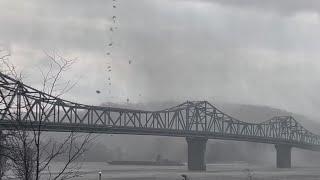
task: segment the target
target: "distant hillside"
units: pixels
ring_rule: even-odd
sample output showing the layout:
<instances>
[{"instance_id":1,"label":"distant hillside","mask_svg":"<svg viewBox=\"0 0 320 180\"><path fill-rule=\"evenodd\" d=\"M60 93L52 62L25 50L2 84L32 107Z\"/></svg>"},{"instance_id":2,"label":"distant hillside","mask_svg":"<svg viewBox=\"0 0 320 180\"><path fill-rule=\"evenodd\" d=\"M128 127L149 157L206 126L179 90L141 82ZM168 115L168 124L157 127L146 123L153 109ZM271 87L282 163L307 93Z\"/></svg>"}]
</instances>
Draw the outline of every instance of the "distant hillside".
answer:
<instances>
[{"instance_id":1,"label":"distant hillside","mask_svg":"<svg viewBox=\"0 0 320 180\"><path fill-rule=\"evenodd\" d=\"M257 123L268 120L275 116L288 116L288 115L292 116L298 121L306 128L315 133L319 133L320 135L320 123L315 120L299 114L295 114L294 112L288 112L284 110L274 108L266 106L248 105L238 104L234 104L220 103L215 106L224 112L240 120L248 122L253 122Z\"/></svg>"}]
</instances>

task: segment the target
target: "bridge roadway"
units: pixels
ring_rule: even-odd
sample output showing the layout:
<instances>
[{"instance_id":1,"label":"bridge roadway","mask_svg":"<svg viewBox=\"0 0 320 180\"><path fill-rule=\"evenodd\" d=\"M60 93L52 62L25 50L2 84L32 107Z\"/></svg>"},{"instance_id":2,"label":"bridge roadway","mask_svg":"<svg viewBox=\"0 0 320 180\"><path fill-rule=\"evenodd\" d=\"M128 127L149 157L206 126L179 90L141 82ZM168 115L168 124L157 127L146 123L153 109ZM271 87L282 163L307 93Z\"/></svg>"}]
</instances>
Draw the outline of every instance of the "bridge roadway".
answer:
<instances>
[{"instance_id":1,"label":"bridge roadway","mask_svg":"<svg viewBox=\"0 0 320 180\"><path fill-rule=\"evenodd\" d=\"M185 137L188 144L188 168L191 170L206 170L204 157L207 139L217 139L243 141L262 143L274 144L277 152L277 167L282 168L287 168L291 167L291 151L292 147L306 149L316 151L320 151L320 136L314 134L303 127L300 123L290 116L282 116L274 117L262 123L249 123L241 121L226 114L221 111L207 101L189 101L174 107L158 111L150 111L110 107L92 106L67 101L40 91L1 73L0 74L0 130L31 130L35 127L40 127L42 131L98 133L166 136Z\"/></svg>"}]
</instances>

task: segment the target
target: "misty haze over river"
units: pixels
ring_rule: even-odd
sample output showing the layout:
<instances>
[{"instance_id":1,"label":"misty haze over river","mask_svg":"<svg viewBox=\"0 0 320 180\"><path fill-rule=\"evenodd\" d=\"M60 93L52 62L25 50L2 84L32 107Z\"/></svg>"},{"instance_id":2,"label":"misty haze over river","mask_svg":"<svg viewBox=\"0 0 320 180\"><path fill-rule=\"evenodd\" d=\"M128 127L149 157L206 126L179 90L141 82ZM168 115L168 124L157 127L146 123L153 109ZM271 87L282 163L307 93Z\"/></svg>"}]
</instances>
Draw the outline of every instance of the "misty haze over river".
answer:
<instances>
[{"instance_id":1,"label":"misty haze over river","mask_svg":"<svg viewBox=\"0 0 320 180\"><path fill-rule=\"evenodd\" d=\"M0 180L18 179L29 180L63 180L67 179L88 180L98 180L100 171L102 180L182 180L183 173L191 180L320 180L320 60L320 0L97 0L0 0ZM181 164L185 166L146 166L148 165ZM127 165L138 162L144 165Z\"/></svg>"},{"instance_id":2,"label":"misty haze over river","mask_svg":"<svg viewBox=\"0 0 320 180\"><path fill-rule=\"evenodd\" d=\"M304 150L294 148L292 154L293 169L279 169L275 168L275 150L274 145L244 142L217 140L208 140L206 155L207 167L207 172L187 172L187 166L141 166L109 165L107 162L114 160L130 160L134 161L145 160L155 160L156 156L160 155L164 158L186 163L187 159L187 144L185 138L121 135L99 135L83 158L86 162L80 163L82 176L77 179L97 179L98 174L101 170L104 179L133 180L151 180L155 179L162 180L166 179L173 180L182 179L181 174L187 174L191 179L209 180L213 179L226 180L240 179L249 180L252 175L252 179L277 180L283 179L294 180L306 179L307 180L314 180L319 179L320 175L319 166L320 159L319 152L315 152ZM292 115L298 118L304 126L317 132L319 125L317 122L301 115L290 113L283 110L262 106L245 105L224 103L216 103L217 107L227 113L239 119L245 119L249 122L259 122L264 120L273 115ZM128 108L153 109L169 107L177 102L165 102L167 103L133 104L113 104L114 107L121 106ZM59 167L59 162L55 164Z\"/></svg>"}]
</instances>

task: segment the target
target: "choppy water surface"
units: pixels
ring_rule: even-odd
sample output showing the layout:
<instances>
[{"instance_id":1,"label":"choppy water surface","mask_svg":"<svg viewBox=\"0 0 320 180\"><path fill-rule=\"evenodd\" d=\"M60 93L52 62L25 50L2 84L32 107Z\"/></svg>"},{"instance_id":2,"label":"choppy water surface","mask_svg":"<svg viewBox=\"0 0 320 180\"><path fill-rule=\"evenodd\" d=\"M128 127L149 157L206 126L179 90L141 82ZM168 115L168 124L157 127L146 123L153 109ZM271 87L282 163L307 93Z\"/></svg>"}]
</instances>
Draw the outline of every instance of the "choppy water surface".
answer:
<instances>
[{"instance_id":1,"label":"choppy water surface","mask_svg":"<svg viewBox=\"0 0 320 180\"><path fill-rule=\"evenodd\" d=\"M207 164L207 172L188 172L185 167L175 167L139 166L112 166L105 163L92 163L83 163L81 171L83 175L76 180L98 180L98 172L101 171L103 180L177 180L182 179L181 174L187 174L191 180L320 180L320 167L312 166L314 167L295 167L291 169L278 169L271 167L256 166L243 163L223 164ZM57 162L57 168L59 165Z\"/></svg>"}]
</instances>

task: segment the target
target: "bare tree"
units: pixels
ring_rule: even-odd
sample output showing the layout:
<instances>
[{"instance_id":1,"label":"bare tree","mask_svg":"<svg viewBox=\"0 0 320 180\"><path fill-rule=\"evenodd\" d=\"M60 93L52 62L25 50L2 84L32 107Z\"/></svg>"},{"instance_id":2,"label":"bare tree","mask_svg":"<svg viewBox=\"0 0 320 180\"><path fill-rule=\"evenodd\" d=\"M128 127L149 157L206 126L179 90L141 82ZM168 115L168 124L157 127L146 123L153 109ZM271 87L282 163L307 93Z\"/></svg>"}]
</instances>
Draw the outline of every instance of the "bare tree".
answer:
<instances>
[{"instance_id":1,"label":"bare tree","mask_svg":"<svg viewBox=\"0 0 320 180\"><path fill-rule=\"evenodd\" d=\"M3 178L4 174L8 167L7 160L8 158L5 156L6 152L4 148L5 147L5 143L4 142L6 138L5 134L2 133L2 131L0 131L0 180ZM2 72L7 73L5 69L9 70L10 71L15 72L15 70L10 67L8 61L8 60L10 56L10 51L6 48L4 46L0 46L0 65L1 63L0 69Z\"/></svg>"},{"instance_id":2,"label":"bare tree","mask_svg":"<svg viewBox=\"0 0 320 180\"><path fill-rule=\"evenodd\" d=\"M15 126L15 130L6 131L6 137L4 141L5 145L3 156L7 158L10 162L10 167L17 178L27 180L37 180L42 179L43 172L47 171L47 179L59 180L57 179L70 179L79 175L79 167L76 162L87 149L87 145L91 142L92 138L90 134L84 135L75 134L74 132L69 133L63 141L58 142L51 138L48 138L44 141L45 134L42 130L43 121L46 117L47 111L51 108L52 104L47 103L41 108L44 110L40 115L40 120L36 123L32 125L32 131L19 124L19 120ZM60 97L74 87L75 83L63 80L64 73L69 70L77 59L66 59L55 52L51 53L45 52L48 58L48 65L46 69L38 68L42 76L42 91L54 97ZM3 60L0 64L5 67L2 71L13 76L21 82L22 76L16 72L15 66L9 63L7 59ZM58 172L54 173L51 172L51 165L54 160L60 157L65 157L65 162L62 168Z\"/></svg>"},{"instance_id":3,"label":"bare tree","mask_svg":"<svg viewBox=\"0 0 320 180\"><path fill-rule=\"evenodd\" d=\"M6 156L11 162L10 167L16 176L20 179L31 179L34 175L35 167L34 163L33 158L35 154L34 147L31 141L29 141L30 136L29 138L27 131L18 130L16 131L8 131L6 135L7 136L5 141L6 147L6 152L7 150Z\"/></svg>"},{"instance_id":4,"label":"bare tree","mask_svg":"<svg viewBox=\"0 0 320 180\"><path fill-rule=\"evenodd\" d=\"M5 167L7 167L6 162L6 158L3 156L4 152L3 146L4 138L4 134L3 136L2 131L0 131L0 180L1 180L4 175L5 171L6 171Z\"/></svg>"},{"instance_id":5,"label":"bare tree","mask_svg":"<svg viewBox=\"0 0 320 180\"><path fill-rule=\"evenodd\" d=\"M22 78L22 74L17 72L16 67L11 63L9 57L10 59L11 54L10 50L4 46L1 46L0 44L0 71L5 74L9 75L17 79L17 80L21 80Z\"/></svg>"}]
</instances>

